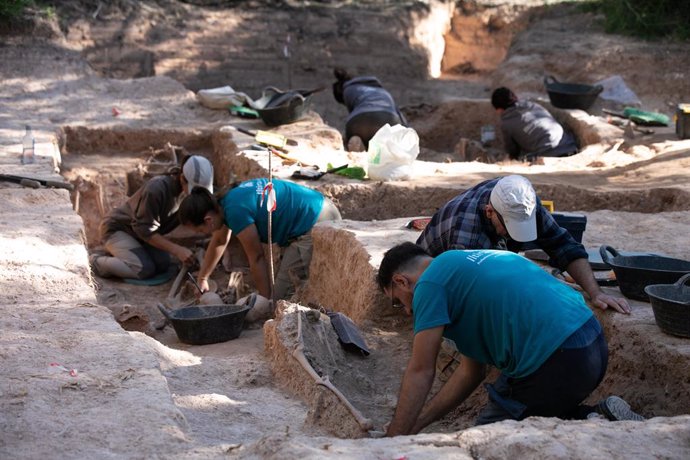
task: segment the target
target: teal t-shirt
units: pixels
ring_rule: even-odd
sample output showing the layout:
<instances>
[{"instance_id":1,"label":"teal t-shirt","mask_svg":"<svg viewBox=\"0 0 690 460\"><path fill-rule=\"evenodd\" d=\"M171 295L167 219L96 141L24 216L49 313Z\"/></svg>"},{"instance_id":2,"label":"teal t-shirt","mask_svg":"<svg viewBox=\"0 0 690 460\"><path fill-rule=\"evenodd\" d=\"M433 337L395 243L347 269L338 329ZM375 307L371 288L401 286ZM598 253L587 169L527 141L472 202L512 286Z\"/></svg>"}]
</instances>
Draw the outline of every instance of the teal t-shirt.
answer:
<instances>
[{"instance_id":1,"label":"teal t-shirt","mask_svg":"<svg viewBox=\"0 0 690 460\"><path fill-rule=\"evenodd\" d=\"M520 378L529 375L538 369L564 341L593 315L580 294L525 258L509 251L481 250L452 250L443 253L435 258L420 277L415 287L413 301L414 332L445 325L443 336L453 340L461 353L483 363L493 365L510 377Z\"/></svg>"},{"instance_id":2,"label":"teal t-shirt","mask_svg":"<svg viewBox=\"0 0 690 460\"><path fill-rule=\"evenodd\" d=\"M305 234L314 226L322 209L324 198L321 193L303 186L287 181L274 179L273 184L276 195L276 209L272 214L272 241L282 246L287 246L290 240ZM223 209L225 222L234 234L238 234L248 226L252 224L256 225L262 243L268 243L268 223L267 200L265 196L262 204L262 193L268 181L267 179L254 179L242 183L225 194L219 201Z\"/></svg>"}]
</instances>

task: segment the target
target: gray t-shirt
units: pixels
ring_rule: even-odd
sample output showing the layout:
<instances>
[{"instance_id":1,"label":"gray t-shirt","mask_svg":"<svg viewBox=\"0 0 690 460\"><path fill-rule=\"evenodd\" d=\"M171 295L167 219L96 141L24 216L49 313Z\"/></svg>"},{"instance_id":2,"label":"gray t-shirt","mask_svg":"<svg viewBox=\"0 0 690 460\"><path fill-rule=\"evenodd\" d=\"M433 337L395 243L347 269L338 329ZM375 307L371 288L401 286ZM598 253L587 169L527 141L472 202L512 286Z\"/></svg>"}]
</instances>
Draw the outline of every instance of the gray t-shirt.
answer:
<instances>
[{"instance_id":1,"label":"gray t-shirt","mask_svg":"<svg viewBox=\"0 0 690 460\"><path fill-rule=\"evenodd\" d=\"M537 155L550 156L551 151L558 148L564 138L564 129L545 108L529 101L519 101L513 106L505 110L501 115L501 126L506 151L514 158L524 155ZM568 136L571 149L576 149L573 139Z\"/></svg>"}]
</instances>

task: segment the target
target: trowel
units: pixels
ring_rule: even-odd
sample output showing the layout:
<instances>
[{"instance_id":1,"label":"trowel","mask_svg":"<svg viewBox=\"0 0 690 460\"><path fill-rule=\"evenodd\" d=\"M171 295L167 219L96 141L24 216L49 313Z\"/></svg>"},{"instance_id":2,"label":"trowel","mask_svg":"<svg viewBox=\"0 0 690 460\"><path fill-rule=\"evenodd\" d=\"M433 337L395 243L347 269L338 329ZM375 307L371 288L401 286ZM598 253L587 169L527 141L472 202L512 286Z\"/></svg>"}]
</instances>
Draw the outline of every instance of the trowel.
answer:
<instances>
[{"instance_id":1,"label":"trowel","mask_svg":"<svg viewBox=\"0 0 690 460\"><path fill-rule=\"evenodd\" d=\"M329 169L325 171L319 171L318 166L310 167L303 167L293 173L292 176L294 178L312 180L318 180L326 174L333 173L344 169L348 167L348 163L340 166Z\"/></svg>"}]
</instances>

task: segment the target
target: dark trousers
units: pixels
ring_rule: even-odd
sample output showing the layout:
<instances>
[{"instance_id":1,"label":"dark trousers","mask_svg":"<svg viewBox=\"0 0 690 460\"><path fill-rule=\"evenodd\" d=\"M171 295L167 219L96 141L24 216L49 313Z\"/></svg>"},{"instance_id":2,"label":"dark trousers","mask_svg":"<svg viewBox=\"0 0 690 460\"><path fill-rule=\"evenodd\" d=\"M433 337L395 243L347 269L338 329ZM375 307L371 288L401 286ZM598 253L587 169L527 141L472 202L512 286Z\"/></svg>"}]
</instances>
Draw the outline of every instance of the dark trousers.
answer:
<instances>
[{"instance_id":1,"label":"dark trousers","mask_svg":"<svg viewBox=\"0 0 690 460\"><path fill-rule=\"evenodd\" d=\"M477 418L476 424L481 425L508 419L520 420L532 416L557 417L565 419L584 419L594 408L581 404L602 381L608 364L608 347L597 318L593 317L561 345L542 365L537 371L523 378L511 378L502 373L493 385L486 385L490 401ZM583 337L588 344L583 344Z\"/></svg>"},{"instance_id":2,"label":"dark trousers","mask_svg":"<svg viewBox=\"0 0 690 460\"><path fill-rule=\"evenodd\" d=\"M369 141L380 128L386 124L394 125L402 123L401 119L394 113L382 111L383 112L365 112L358 115L349 120L346 125L344 145L347 150L347 143L351 137L356 136L361 138L367 150Z\"/></svg>"}]
</instances>

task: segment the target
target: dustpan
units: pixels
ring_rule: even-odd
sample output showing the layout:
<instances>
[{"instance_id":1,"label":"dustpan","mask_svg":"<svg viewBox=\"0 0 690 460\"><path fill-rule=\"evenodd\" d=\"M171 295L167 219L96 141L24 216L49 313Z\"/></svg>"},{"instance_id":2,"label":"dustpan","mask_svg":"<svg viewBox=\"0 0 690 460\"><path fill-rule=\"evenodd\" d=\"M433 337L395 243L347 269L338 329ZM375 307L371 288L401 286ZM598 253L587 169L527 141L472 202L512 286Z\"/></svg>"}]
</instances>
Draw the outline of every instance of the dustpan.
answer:
<instances>
[{"instance_id":1,"label":"dustpan","mask_svg":"<svg viewBox=\"0 0 690 460\"><path fill-rule=\"evenodd\" d=\"M668 126L670 119L667 115L661 113L645 111L632 107L626 107L623 111L623 116L640 125L647 126Z\"/></svg>"},{"instance_id":2,"label":"dustpan","mask_svg":"<svg viewBox=\"0 0 690 460\"><path fill-rule=\"evenodd\" d=\"M350 318L343 314L338 312L334 312L326 310L326 314L329 316L332 325L335 330L342 345L347 350L353 352L360 353L365 356L369 355L370 351L358 328Z\"/></svg>"}]
</instances>

